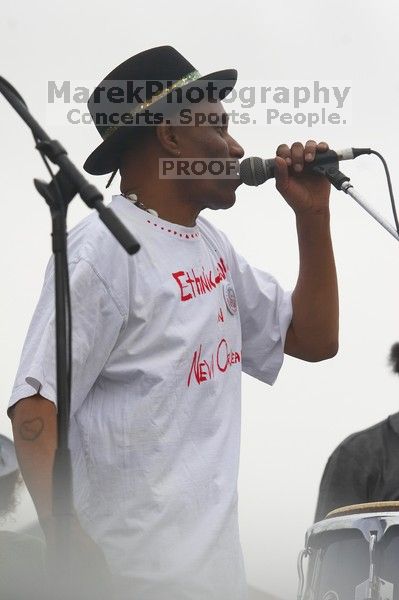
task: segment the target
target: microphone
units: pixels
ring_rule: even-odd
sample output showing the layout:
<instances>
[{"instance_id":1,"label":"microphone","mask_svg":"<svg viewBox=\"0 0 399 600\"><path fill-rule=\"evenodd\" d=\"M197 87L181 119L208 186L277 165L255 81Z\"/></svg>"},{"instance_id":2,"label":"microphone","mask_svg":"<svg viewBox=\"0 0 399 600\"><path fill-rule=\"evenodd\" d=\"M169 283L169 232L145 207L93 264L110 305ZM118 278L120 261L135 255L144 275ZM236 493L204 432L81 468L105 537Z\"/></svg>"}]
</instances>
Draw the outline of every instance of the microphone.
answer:
<instances>
[{"instance_id":1,"label":"microphone","mask_svg":"<svg viewBox=\"0 0 399 600\"><path fill-rule=\"evenodd\" d=\"M274 177L275 159L264 159L257 157L250 157L243 160L240 164L239 175L242 182L250 186L257 186ZM362 154L371 154L371 148L346 148L346 149L335 151L331 150L316 153L313 163L306 163L305 167L313 168L315 166L338 161L353 159Z\"/></svg>"}]
</instances>

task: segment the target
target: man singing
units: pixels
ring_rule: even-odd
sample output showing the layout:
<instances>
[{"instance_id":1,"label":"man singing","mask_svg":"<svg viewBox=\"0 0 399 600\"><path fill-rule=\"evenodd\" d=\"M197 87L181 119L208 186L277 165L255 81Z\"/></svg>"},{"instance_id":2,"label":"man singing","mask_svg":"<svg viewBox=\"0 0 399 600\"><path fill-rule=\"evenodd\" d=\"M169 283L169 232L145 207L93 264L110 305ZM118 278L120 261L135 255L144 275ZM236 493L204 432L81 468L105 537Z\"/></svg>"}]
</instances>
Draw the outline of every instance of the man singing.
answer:
<instances>
[{"instance_id":1,"label":"man singing","mask_svg":"<svg viewBox=\"0 0 399 600\"><path fill-rule=\"evenodd\" d=\"M237 72L231 69L203 76L176 50L167 46L147 50L123 62L101 82L88 104L103 141L84 164L90 174L121 173L121 194L113 198L111 207L140 241L141 251L130 258L93 212L70 232L68 245L73 319L73 369L70 440L73 461L75 518L73 543L95 562L104 555L120 598L139 600L244 600L247 591L239 538L237 507L237 482L240 436L241 370L270 385L274 383L286 353L306 361L320 361L336 355L338 344L338 293L329 225L329 181L303 168L329 146L311 141L279 146L276 161L276 187L296 216L300 261L299 278L291 297L271 275L250 266L234 249L225 235L199 215L204 208L225 209L234 206L239 180L218 178L159 178L160 159L241 159L245 151L229 134L226 114L221 101L236 83ZM56 445L56 393L54 295L54 269L52 260L47 269L43 290L28 333L9 407L19 462L49 544L53 538L51 483L53 458ZM99 122L101 89L129 80L169 82L166 89L142 100L131 98L129 125ZM205 117L205 125L180 126L175 112L166 109L171 92L205 85L211 82L218 95L217 102L204 99L190 108ZM169 115L160 122L148 119L159 112ZM147 127L140 126L138 116L147 114ZM217 123L206 118L212 113L220 116ZM116 111L117 102L107 109Z\"/></svg>"}]
</instances>

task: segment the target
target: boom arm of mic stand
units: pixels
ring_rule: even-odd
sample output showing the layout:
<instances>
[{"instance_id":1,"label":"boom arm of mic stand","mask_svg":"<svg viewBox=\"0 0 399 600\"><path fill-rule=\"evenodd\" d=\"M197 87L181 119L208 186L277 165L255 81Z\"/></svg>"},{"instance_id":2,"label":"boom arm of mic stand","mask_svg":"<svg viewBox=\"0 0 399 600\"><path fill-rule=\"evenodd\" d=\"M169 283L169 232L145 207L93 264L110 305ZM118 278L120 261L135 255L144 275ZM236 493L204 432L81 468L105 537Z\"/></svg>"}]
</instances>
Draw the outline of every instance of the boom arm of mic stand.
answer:
<instances>
[{"instance_id":1,"label":"boom arm of mic stand","mask_svg":"<svg viewBox=\"0 0 399 600\"><path fill-rule=\"evenodd\" d=\"M38 150L47 156L53 163L59 165L61 173L56 174L57 182L62 192L67 194L64 200L67 205L77 193L89 207L97 210L101 219L129 254L134 254L139 250L140 246L134 237L113 212L102 204L103 197L97 189L88 182L68 157L65 148L56 140L52 140L30 113L24 100L14 87L4 78L0 76L0 92L7 100L31 130L35 139L38 140L37 145ZM42 182L38 184L35 180L35 187L48 203L50 199L50 194L54 193L54 185ZM44 189L47 184L47 190Z\"/></svg>"},{"instance_id":2,"label":"boom arm of mic stand","mask_svg":"<svg viewBox=\"0 0 399 600\"><path fill-rule=\"evenodd\" d=\"M340 191L342 191L349 195L388 232L399 242L399 234L385 219L369 206L359 193L358 193L350 182L350 178L339 171L338 165L338 161L334 161L334 162L318 165L312 168L313 171L319 174L327 177L334 187Z\"/></svg>"},{"instance_id":3,"label":"boom arm of mic stand","mask_svg":"<svg viewBox=\"0 0 399 600\"><path fill-rule=\"evenodd\" d=\"M399 242L399 235L393 227L380 215L369 206L363 198L349 182L345 182L342 186L342 191L349 195L369 214L387 231Z\"/></svg>"}]
</instances>

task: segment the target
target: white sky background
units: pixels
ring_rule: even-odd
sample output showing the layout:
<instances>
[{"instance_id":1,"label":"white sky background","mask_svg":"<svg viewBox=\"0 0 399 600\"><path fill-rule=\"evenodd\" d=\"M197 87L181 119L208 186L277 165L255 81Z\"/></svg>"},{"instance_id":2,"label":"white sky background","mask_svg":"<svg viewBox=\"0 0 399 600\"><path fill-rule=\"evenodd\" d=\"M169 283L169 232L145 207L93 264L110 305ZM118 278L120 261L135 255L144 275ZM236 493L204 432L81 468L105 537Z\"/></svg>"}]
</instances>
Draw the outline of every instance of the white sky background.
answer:
<instances>
[{"instance_id":1,"label":"white sky background","mask_svg":"<svg viewBox=\"0 0 399 600\"><path fill-rule=\"evenodd\" d=\"M392 0L323 3L314 1L167 3L155 0L149 3L117 2L56 2L4 3L0 28L1 74L11 81L27 101L32 112L53 137L60 139L78 167L100 140L93 126L46 126L46 86L49 79L99 80L116 65L144 48L171 43L203 73L236 66L241 81L308 80L351 81L353 118L351 126L334 125L315 127L258 127L231 126L231 131L244 146L247 155L273 156L278 143L326 139L332 147L370 146L381 151L391 167L394 188L399 197L398 151L399 96L398 47L399 5ZM332 191L332 225L340 287L341 315L340 353L334 360L319 364L307 364L288 358L273 389L245 376L243 383L243 416L240 503L241 533L249 583L289 599L296 589L296 556L303 544L305 531L312 521L321 473L330 452L347 434L374 423L397 410L399 381L387 370L386 358L390 345L399 339L398 314L398 243L347 196ZM5 411L26 330L42 284L43 271L50 252L50 222L48 208L32 187L33 177L48 179L27 128L6 102L0 101L2 189L0 229L2 292L0 300L2 359L0 432L12 434ZM273 273L286 288L293 288L298 271L294 215L269 182L260 188L240 188L234 209L205 215L227 233L237 248L251 263ZM387 188L379 161L373 157L361 157L355 162L342 163L342 169L375 208L392 221ZM68 215L70 228L89 212L79 199L75 199ZM25 499L14 527L29 519L33 509ZM106 177L91 179L104 191ZM114 182L111 192L118 193L118 180Z\"/></svg>"}]
</instances>

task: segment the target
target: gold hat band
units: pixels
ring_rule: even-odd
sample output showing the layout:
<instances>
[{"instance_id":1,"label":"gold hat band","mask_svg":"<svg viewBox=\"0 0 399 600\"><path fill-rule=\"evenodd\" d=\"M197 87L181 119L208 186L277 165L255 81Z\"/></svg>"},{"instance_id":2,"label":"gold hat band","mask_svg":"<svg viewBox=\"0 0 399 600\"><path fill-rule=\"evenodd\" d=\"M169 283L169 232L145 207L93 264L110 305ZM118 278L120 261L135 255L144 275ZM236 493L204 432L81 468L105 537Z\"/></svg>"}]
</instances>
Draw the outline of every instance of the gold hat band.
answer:
<instances>
[{"instance_id":1,"label":"gold hat band","mask_svg":"<svg viewBox=\"0 0 399 600\"><path fill-rule=\"evenodd\" d=\"M166 96L175 89L184 87L188 83L195 81L201 78L201 74L196 70L176 81L168 87L156 93L149 99L143 103L137 106L126 114L132 115L133 116L141 111L145 110L157 101ZM103 135L104 140L108 139L121 125L115 125L106 129Z\"/></svg>"}]
</instances>

